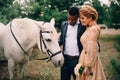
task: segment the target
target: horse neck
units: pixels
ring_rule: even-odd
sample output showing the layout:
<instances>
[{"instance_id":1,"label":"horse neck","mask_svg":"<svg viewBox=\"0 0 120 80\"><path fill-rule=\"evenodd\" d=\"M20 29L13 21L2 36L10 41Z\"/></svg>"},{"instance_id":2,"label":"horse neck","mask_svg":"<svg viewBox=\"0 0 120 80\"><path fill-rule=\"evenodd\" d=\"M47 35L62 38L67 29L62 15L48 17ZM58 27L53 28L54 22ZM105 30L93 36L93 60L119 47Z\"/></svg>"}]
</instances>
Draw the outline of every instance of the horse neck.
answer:
<instances>
[{"instance_id":1,"label":"horse neck","mask_svg":"<svg viewBox=\"0 0 120 80\"><path fill-rule=\"evenodd\" d=\"M19 22L18 24L17 22L18 26L14 25L14 22L12 25L12 30L16 38L22 47L23 47L26 52L34 47L37 43L37 38L39 31L39 29L34 25L27 25L26 27L26 24L19 25ZM26 23L28 23L27 21ZM33 24L33 23L32 22L32 24ZM11 33L10 32L10 34L11 34ZM12 35L12 37L13 37L13 36Z\"/></svg>"}]
</instances>

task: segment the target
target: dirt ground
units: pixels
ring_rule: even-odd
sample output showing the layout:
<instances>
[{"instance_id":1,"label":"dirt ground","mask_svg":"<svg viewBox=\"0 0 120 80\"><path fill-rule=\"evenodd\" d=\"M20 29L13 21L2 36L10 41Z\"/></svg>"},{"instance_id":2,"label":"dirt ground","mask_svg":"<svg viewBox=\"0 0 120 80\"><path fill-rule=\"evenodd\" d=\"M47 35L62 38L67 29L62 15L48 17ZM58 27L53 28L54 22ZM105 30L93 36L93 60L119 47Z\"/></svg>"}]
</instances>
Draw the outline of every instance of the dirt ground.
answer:
<instances>
[{"instance_id":1,"label":"dirt ground","mask_svg":"<svg viewBox=\"0 0 120 80\"><path fill-rule=\"evenodd\" d=\"M59 71L60 69L59 68L55 68L51 62L47 63L46 61L37 61L34 60L30 61L28 65L27 65L25 70L26 72L25 71L26 80L43 80L38 78L41 77L43 77L43 75L49 74L45 72L53 73L53 77L55 78L54 80L60 80L59 77L60 76ZM114 48L114 42L111 40L106 41L100 40L101 48L101 53L99 54L104 68L107 80L115 80L116 77L112 74L116 74L115 70L114 72L113 69L110 63L110 59L115 58L117 58L118 55L116 54L118 53ZM0 62L0 80L9 80L9 76L7 70L7 65L6 63L8 62ZM101 36L111 35L112 36L119 34L120 34L120 29L116 30L117 29L102 29L101 32ZM47 79L49 80L53 80L54 79Z\"/></svg>"}]
</instances>

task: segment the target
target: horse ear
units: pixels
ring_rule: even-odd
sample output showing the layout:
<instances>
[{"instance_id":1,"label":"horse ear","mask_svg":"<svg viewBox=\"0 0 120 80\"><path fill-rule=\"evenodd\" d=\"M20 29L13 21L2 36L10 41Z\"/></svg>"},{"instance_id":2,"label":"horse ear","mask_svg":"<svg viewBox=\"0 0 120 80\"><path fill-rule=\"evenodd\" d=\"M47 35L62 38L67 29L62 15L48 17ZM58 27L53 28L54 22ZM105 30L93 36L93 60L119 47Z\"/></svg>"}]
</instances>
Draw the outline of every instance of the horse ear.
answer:
<instances>
[{"instance_id":1,"label":"horse ear","mask_svg":"<svg viewBox=\"0 0 120 80\"><path fill-rule=\"evenodd\" d=\"M55 25L55 18L52 18L50 22L52 25Z\"/></svg>"}]
</instances>

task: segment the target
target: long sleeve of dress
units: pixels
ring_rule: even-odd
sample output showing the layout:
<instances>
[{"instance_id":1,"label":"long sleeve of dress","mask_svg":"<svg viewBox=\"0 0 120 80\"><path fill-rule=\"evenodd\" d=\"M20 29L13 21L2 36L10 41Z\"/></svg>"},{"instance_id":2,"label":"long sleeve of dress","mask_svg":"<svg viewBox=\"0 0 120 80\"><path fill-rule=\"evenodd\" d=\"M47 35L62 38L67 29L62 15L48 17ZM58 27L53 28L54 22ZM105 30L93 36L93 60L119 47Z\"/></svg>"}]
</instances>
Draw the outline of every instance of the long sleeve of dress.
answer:
<instances>
[{"instance_id":1,"label":"long sleeve of dress","mask_svg":"<svg viewBox=\"0 0 120 80\"><path fill-rule=\"evenodd\" d=\"M98 31L95 29L93 28L89 30L89 34L87 38L86 46L85 55L86 53L85 58L85 66L89 67L93 67L91 66L94 65L95 60L98 54L97 55L98 51L98 43L97 45L98 38L99 34L98 36Z\"/></svg>"}]
</instances>

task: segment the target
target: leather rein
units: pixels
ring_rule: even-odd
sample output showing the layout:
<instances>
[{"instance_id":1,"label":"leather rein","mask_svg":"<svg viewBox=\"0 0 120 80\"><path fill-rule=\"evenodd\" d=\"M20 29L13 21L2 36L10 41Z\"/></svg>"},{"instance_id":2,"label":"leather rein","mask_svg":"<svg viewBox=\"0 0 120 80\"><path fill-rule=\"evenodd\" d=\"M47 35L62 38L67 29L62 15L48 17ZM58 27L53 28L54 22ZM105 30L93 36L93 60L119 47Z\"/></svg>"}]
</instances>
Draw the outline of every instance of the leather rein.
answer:
<instances>
[{"instance_id":1,"label":"leather rein","mask_svg":"<svg viewBox=\"0 0 120 80\"><path fill-rule=\"evenodd\" d=\"M48 55L48 57L37 59L34 60L47 60L48 63L52 58L53 57L62 52L63 51L59 51L55 53L51 52L47 47L43 38L42 32L43 33L52 33L49 31L44 31L40 30L40 46L42 53L43 51L43 46L44 46L45 50L46 48L46 52ZM13 37L17 43L24 53L26 55L29 57L30 57L21 45L15 36L15 35L12 30L12 21L10 24L10 30ZM43 45L42 47L42 42L43 44ZM38 26L38 25L37 24L37 26Z\"/></svg>"}]
</instances>

